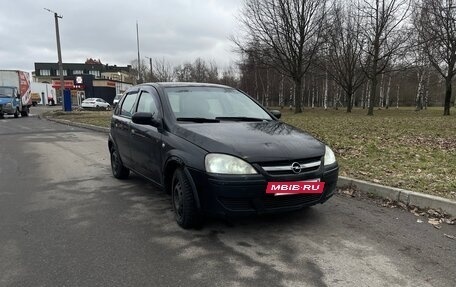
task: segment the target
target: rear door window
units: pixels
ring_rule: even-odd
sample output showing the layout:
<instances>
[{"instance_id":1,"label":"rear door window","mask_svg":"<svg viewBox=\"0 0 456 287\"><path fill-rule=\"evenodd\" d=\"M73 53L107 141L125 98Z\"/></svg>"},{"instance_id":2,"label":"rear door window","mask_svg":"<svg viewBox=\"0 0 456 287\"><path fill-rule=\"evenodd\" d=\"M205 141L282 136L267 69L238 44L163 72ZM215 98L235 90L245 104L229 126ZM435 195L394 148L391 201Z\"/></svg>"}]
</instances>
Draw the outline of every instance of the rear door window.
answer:
<instances>
[{"instance_id":1,"label":"rear door window","mask_svg":"<svg viewBox=\"0 0 456 287\"><path fill-rule=\"evenodd\" d=\"M137 92L133 92L126 95L121 107L120 115L126 117L131 118L134 111L134 104L135 104L138 93Z\"/></svg>"}]
</instances>

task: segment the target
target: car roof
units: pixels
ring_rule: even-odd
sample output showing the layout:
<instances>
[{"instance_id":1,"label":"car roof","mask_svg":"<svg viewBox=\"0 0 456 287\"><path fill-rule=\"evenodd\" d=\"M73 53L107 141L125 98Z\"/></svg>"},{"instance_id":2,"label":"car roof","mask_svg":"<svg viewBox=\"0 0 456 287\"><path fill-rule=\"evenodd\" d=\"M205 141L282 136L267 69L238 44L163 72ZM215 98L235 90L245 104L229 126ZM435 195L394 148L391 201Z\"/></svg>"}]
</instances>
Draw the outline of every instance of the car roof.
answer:
<instances>
[{"instance_id":1,"label":"car roof","mask_svg":"<svg viewBox=\"0 0 456 287\"><path fill-rule=\"evenodd\" d=\"M151 83L144 83L140 85L145 85L160 86L165 88L174 87L210 87L229 88L234 88L224 85L208 83L190 82L153 82Z\"/></svg>"}]
</instances>

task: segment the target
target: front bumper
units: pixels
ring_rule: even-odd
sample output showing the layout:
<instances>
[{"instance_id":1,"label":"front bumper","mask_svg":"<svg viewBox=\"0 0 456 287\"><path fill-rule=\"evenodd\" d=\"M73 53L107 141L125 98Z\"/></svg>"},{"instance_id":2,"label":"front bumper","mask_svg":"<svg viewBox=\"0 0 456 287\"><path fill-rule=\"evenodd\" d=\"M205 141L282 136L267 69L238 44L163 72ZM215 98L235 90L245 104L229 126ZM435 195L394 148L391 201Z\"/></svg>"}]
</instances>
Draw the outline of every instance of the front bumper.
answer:
<instances>
[{"instance_id":1,"label":"front bumper","mask_svg":"<svg viewBox=\"0 0 456 287\"><path fill-rule=\"evenodd\" d=\"M0 104L0 114L10 114L8 115L14 114L15 110L12 106L4 104Z\"/></svg>"},{"instance_id":2,"label":"front bumper","mask_svg":"<svg viewBox=\"0 0 456 287\"><path fill-rule=\"evenodd\" d=\"M245 176L215 175L194 169L188 169L191 175L196 187L203 212L215 215L232 216L245 216L257 214L276 213L291 211L300 209L327 201L335 192L338 176L339 167L336 165L323 170L323 171L317 174L277 178L262 174ZM266 194L267 183L271 181L300 181L318 178L325 183L323 194L299 194L275 196L271 194Z\"/></svg>"}]
</instances>

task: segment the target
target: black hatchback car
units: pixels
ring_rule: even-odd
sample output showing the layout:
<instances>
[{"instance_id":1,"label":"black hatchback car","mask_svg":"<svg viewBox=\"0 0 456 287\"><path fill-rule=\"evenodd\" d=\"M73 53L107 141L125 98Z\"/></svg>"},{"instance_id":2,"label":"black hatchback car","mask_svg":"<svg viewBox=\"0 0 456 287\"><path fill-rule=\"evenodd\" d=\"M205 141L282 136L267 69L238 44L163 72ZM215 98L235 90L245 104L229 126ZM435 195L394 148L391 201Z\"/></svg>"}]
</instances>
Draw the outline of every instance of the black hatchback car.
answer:
<instances>
[{"instance_id":1,"label":"black hatchback car","mask_svg":"<svg viewBox=\"0 0 456 287\"><path fill-rule=\"evenodd\" d=\"M126 92L114 110L108 144L111 157L111 165L114 178L126 179L131 171L151 181L171 194L176 220L183 229L199 226L205 214L229 216L282 212L295 210L327 201L334 193L338 176L338 166L334 154L330 148L308 134L279 120L280 111L269 111L243 92L227 86L195 83L152 83L134 86Z\"/></svg>"}]
</instances>

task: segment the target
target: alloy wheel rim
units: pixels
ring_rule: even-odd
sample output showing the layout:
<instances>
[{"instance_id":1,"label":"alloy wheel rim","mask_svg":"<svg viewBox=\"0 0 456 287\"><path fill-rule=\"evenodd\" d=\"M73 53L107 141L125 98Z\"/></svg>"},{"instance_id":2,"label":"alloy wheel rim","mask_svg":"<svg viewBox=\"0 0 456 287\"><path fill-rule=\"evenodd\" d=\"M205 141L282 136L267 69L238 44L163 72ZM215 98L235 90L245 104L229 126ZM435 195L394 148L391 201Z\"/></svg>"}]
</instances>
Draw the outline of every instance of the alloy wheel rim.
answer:
<instances>
[{"instance_id":1,"label":"alloy wheel rim","mask_svg":"<svg viewBox=\"0 0 456 287\"><path fill-rule=\"evenodd\" d=\"M174 206L176 214L176 215L180 220L182 218L183 210L182 190L181 184L178 180L175 184L174 189Z\"/></svg>"}]
</instances>

